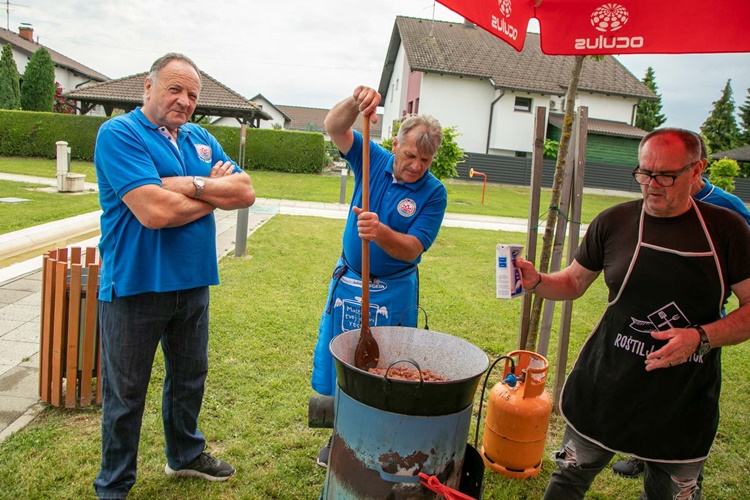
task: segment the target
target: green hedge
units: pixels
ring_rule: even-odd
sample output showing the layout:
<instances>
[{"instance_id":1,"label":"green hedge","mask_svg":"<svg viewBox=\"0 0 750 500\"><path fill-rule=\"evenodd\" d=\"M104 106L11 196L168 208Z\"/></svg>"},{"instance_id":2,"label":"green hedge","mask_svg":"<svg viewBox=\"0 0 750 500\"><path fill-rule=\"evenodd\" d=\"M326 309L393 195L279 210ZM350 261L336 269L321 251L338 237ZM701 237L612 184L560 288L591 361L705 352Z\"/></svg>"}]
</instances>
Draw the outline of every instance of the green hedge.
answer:
<instances>
[{"instance_id":1,"label":"green hedge","mask_svg":"<svg viewBox=\"0 0 750 500\"><path fill-rule=\"evenodd\" d=\"M0 155L5 156L40 157L56 158L56 141L66 141L71 149L71 158L76 160L93 161L94 143L97 131L106 118L102 117L80 116L54 113L6 110L0 110Z\"/></svg>"},{"instance_id":2,"label":"green hedge","mask_svg":"<svg viewBox=\"0 0 750 500\"><path fill-rule=\"evenodd\" d=\"M0 110L0 156L12 156L56 158L56 141L66 141L71 149L71 159L83 161L93 161L95 140L98 129L108 118L39 112ZM325 157L324 136L318 133L248 128L246 137L245 166L246 170L267 170L300 173L320 173L324 167ZM219 142L230 157L236 160L239 151L240 127L210 126L205 127Z\"/></svg>"},{"instance_id":3,"label":"green hedge","mask_svg":"<svg viewBox=\"0 0 750 500\"><path fill-rule=\"evenodd\" d=\"M246 136L245 170L264 170L297 173L321 173L325 163L325 151L324 136L320 133L248 128ZM204 126L219 142L230 157L236 158L239 151L240 131L239 127L215 126Z\"/></svg>"}]
</instances>

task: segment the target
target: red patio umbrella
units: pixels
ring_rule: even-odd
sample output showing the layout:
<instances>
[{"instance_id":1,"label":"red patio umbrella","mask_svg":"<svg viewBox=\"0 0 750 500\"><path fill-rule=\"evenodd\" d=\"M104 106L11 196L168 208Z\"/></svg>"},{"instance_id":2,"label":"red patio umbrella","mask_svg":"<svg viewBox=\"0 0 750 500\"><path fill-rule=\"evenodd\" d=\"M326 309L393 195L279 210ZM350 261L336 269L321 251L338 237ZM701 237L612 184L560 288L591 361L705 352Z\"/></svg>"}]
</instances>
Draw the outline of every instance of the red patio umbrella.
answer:
<instances>
[{"instance_id":1,"label":"red patio umbrella","mask_svg":"<svg viewBox=\"0 0 750 500\"><path fill-rule=\"evenodd\" d=\"M583 56L623 54L665 54L750 52L750 38L745 31L750 20L750 0L622 0L616 3L599 0L436 0L466 19L505 41L519 51L523 49L529 22L533 17L539 21L541 50L546 54L577 56L567 98L566 115L550 206L557 206L559 189L562 177L557 175L564 170L567 142L572 126L573 107ZM524 297L519 347L535 349L535 334L541 300L536 296L529 328L529 297ZM539 266L540 271L547 271L549 250L556 222L556 211L549 210L544 239L544 248ZM567 357L567 335L570 314L563 305L563 315L566 323L561 332L558 366L565 366ZM529 231L531 237L527 239L530 256L534 261L531 249L536 247L536 231ZM555 401L559 397L563 376L558 371L555 383ZM547 332L542 354L546 354ZM530 210L530 227L534 213Z\"/></svg>"},{"instance_id":2,"label":"red patio umbrella","mask_svg":"<svg viewBox=\"0 0 750 500\"><path fill-rule=\"evenodd\" d=\"M750 52L750 37L746 32L750 17L750 0L623 0L619 2L605 2L601 0L436 0L441 4L510 44L518 51L522 50L526 36L526 29L531 18L536 18L540 26L541 49L544 53L552 55L657 54L740 52Z\"/></svg>"}]
</instances>

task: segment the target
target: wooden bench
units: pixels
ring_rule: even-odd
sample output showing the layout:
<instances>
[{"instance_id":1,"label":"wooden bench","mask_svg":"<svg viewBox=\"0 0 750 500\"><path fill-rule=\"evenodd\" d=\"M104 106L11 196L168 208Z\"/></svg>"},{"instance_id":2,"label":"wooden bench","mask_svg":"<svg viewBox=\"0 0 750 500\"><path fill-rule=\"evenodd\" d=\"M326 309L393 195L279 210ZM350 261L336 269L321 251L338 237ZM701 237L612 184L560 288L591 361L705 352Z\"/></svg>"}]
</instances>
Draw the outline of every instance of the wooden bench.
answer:
<instances>
[{"instance_id":1,"label":"wooden bench","mask_svg":"<svg viewBox=\"0 0 750 500\"><path fill-rule=\"evenodd\" d=\"M96 404L101 404L100 345L98 318L98 290L100 265L96 248L71 247L52 250L43 255L42 280L39 393L41 400L53 406L59 407L63 405L67 408L90 406L93 400Z\"/></svg>"}]
</instances>

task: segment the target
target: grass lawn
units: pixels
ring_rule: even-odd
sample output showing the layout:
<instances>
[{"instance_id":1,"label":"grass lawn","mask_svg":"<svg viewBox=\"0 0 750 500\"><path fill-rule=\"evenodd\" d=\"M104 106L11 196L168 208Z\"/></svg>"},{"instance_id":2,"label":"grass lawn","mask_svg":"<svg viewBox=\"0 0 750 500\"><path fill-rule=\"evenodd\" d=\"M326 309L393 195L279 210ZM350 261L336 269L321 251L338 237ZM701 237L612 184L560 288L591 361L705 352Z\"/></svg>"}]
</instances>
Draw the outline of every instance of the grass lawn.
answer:
<instances>
[{"instance_id":1,"label":"grass lawn","mask_svg":"<svg viewBox=\"0 0 750 500\"><path fill-rule=\"evenodd\" d=\"M0 157L0 172L41 177L56 178L56 159L21 157ZM71 161L71 172L86 175L85 182L96 182L96 174L93 162Z\"/></svg>"},{"instance_id":2,"label":"grass lawn","mask_svg":"<svg viewBox=\"0 0 750 500\"><path fill-rule=\"evenodd\" d=\"M522 218L527 218L529 209L529 191L528 187L491 184L487 186L484 205L481 201L482 183L463 179L454 179L445 181L448 192L448 212ZM334 203L340 201L340 175L292 174L262 171L249 171L258 197ZM47 222L100 209L97 195L87 195L85 203L68 193L47 193L33 198L33 203L10 205L0 204L0 234ZM54 160L31 158L0 157L0 172L55 178L56 169ZM597 214L606 208L630 198L592 194L586 194L583 199L581 222L588 223ZM12 193L0 195L30 198L26 194L30 187L0 180L0 192ZM96 182L96 174L93 163L73 162L70 170L86 175L86 182ZM353 187L353 176L347 177L346 200L350 199ZM542 207L549 207L550 190L542 190ZM546 220L546 208L541 208L541 219Z\"/></svg>"},{"instance_id":3,"label":"grass lawn","mask_svg":"<svg viewBox=\"0 0 750 500\"><path fill-rule=\"evenodd\" d=\"M30 201L15 203L0 203L0 234L11 232L41 224L95 211L100 209L98 194L93 192L85 193L60 193L48 190L50 186L10 181L0 181L0 198L22 198Z\"/></svg>"},{"instance_id":4,"label":"grass lawn","mask_svg":"<svg viewBox=\"0 0 750 500\"><path fill-rule=\"evenodd\" d=\"M314 464L318 450L330 435L330 430L307 428L307 402L314 393L309 383L318 322L343 228L342 221L276 215L248 239L248 258L225 258L220 265L222 284L212 289L210 367L200 424L210 450L236 466L238 474L226 483L209 484L200 480L165 478L160 408L161 386L164 374L160 356L155 362L141 437L138 480L128 499L216 498L221 499L317 499L326 473ZM515 349L521 301L494 299L494 244L523 242L525 234L443 227L435 245L425 255L420 269L422 305L429 315L429 328L469 340L494 358ZM0 451L0 499L92 498L92 482L98 470L100 454L100 409L62 410L48 408L26 428L5 440ZM750 435L746 426L750 381L750 344L724 349L724 378L720 429L705 471L704 498L731 500L750 497ZM563 423L554 416L540 477L524 481L508 480L488 471L485 475L484 498L493 500L540 499L553 467L548 455L559 446ZM606 292L601 278L574 307L571 330L571 359L577 352L606 305ZM619 478L606 469L596 480L587 498L600 499L638 498L641 481ZM553 330L548 391L554 379L557 335ZM500 380L497 371L490 378L491 386ZM468 440L473 443L475 419Z\"/></svg>"}]
</instances>

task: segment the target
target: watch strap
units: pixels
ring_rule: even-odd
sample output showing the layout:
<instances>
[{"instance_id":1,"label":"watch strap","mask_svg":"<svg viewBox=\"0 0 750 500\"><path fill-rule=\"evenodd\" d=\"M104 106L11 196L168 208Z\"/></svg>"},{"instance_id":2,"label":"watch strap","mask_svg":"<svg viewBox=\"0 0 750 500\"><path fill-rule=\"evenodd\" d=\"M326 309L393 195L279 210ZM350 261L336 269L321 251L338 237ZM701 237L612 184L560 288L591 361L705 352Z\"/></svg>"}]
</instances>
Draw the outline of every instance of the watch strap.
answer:
<instances>
[{"instance_id":1,"label":"watch strap","mask_svg":"<svg viewBox=\"0 0 750 500\"><path fill-rule=\"evenodd\" d=\"M700 341L696 352L703 350L707 352L710 348L710 342L706 332L701 325L696 324L691 326L698 332L700 337Z\"/></svg>"},{"instance_id":2,"label":"watch strap","mask_svg":"<svg viewBox=\"0 0 750 500\"><path fill-rule=\"evenodd\" d=\"M202 178L195 176L193 176L193 183L196 189L193 198L197 199L200 198L204 189L205 184Z\"/></svg>"}]
</instances>

